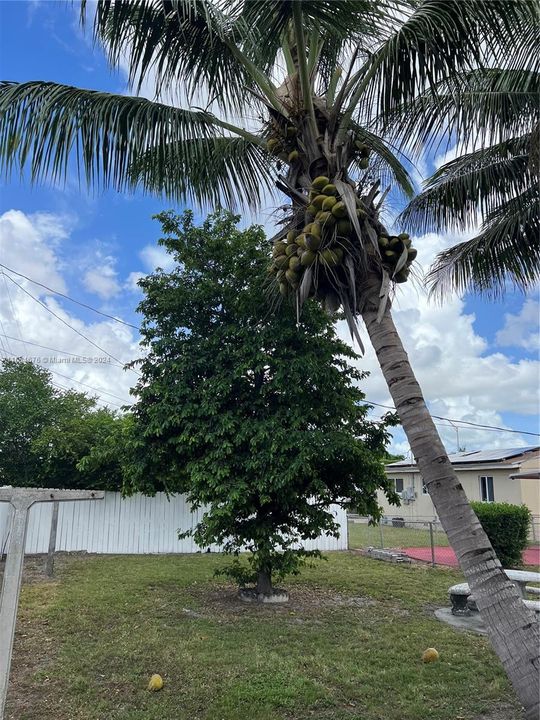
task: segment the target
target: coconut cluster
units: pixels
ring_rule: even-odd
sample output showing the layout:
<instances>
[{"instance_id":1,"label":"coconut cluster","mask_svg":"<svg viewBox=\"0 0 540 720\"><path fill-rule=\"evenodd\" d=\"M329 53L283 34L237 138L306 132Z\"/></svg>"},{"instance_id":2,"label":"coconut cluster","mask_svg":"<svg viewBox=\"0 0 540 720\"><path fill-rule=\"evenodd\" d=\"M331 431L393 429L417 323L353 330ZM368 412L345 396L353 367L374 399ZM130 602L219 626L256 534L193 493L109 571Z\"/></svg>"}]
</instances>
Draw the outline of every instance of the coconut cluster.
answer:
<instances>
[{"instance_id":1,"label":"coconut cluster","mask_svg":"<svg viewBox=\"0 0 540 720\"><path fill-rule=\"evenodd\" d=\"M276 126L272 126L272 130L270 136L267 141L267 148L269 152L282 160L292 163L298 160L300 155L299 149L296 142L297 135L297 131L296 127L292 125L288 125L284 128Z\"/></svg>"},{"instance_id":2,"label":"coconut cluster","mask_svg":"<svg viewBox=\"0 0 540 720\"><path fill-rule=\"evenodd\" d=\"M276 241L273 248L273 262L268 270L276 276L281 294L286 295L291 291L296 291L300 285L303 275L307 268L312 268L313 284L313 292L321 297L339 284L344 262L351 249L353 230L345 204L340 199L335 185L325 176L320 176L313 181L304 215L305 224L302 229L289 231L286 237ZM357 215L361 217L367 215L358 199Z\"/></svg>"},{"instance_id":3,"label":"coconut cluster","mask_svg":"<svg viewBox=\"0 0 540 720\"><path fill-rule=\"evenodd\" d=\"M367 170L369 163L369 157L372 150L366 144L359 140L356 140L354 144L357 151L360 156L359 167L363 170Z\"/></svg>"},{"instance_id":4,"label":"coconut cluster","mask_svg":"<svg viewBox=\"0 0 540 720\"><path fill-rule=\"evenodd\" d=\"M378 238L378 243L381 256L383 263L387 268L393 280L398 283L402 283L406 281L410 273L410 267L417 255L417 250L412 246L410 236L406 233L402 233L397 236L380 235ZM399 270L396 268L399 264Z\"/></svg>"},{"instance_id":5,"label":"coconut cluster","mask_svg":"<svg viewBox=\"0 0 540 720\"><path fill-rule=\"evenodd\" d=\"M288 231L286 236L274 241L272 262L268 269L278 282L280 292L284 297L299 290L308 269L310 274L302 291L302 300L309 295L324 301L327 307L337 309L349 286L359 259L359 253L365 251L376 265L384 267L394 281L399 283L407 281L410 271L410 266L417 254L407 233L394 236L385 235L381 225L374 220L373 213L368 216L368 209L361 198L356 196L355 214L361 229L365 222L381 229L376 248L372 243L367 232L361 231L363 238L357 235L347 207L340 196L336 187L326 175L313 179L307 200L308 204L303 212L303 228ZM362 159L368 160L369 148L359 143L358 151L365 154ZM365 249L360 248L365 242Z\"/></svg>"}]
</instances>

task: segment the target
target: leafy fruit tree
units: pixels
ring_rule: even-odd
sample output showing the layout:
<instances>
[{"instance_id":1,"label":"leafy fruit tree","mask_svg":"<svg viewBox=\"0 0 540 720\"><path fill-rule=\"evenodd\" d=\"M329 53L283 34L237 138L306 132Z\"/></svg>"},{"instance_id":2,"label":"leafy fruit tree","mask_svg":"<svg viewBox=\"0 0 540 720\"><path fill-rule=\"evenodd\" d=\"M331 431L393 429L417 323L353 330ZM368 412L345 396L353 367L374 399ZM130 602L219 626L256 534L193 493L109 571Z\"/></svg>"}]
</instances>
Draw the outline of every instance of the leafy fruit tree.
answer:
<instances>
[{"instance_id":1,"label":"leafy fruit tree","mask_svg":"<svg viewBox=\"0 0 540 720\"><path fill-rule=\"evenodd\" d=\"M29 165L33 181L49 176L57 181L70 170L69 156L76 154L88 182L122 189L139 187L183 201L187 196L203 203L258 208L276 188L288 198L282 229L276 237L272 270L282 293L298 307L311 295L331 309L341 307L355 336L355 317L362 316L423 479L483 616L492 643L531 719L537 717L539 708L539 629L505 574L463 491L434 425L391 317L390 297L395 284L406 280L415 254L407 235L390 236L380 219L379 186L389 184L410 194L410 181L399 159L377 132L398 113L406 114L420 95L427 92L438 103L440 86L448 87L466 71L496 65L515 53L517 67L534 54L538 27L538 0L473 0L290 0L202 2L198 0L100 1L96 8L93 27L113 66L127 63L135 91L149 78L156 84L156 102L42 82L0 84L0 155L5 169ZM207 109L171 107L161 102L167 91L175 91ZM444 128L454 133L461 113ZM254 127L257 114L263 121Z\"/></svg>"},{"instance_id":2,"label":"leafy fruit tree","mask_svg":"<svg viewBox=\"0 0 540 720\"><path fill-rule=\"evenodd\" d=\"M161 242L177 263L170 273L160 271L139 281L145 296L138 309L143 315L141 334L148 353L140 363L139 398L132 410L134 417L134 453L138 461L129 466L127 490L186 492L191 506L208 508L192 534L202 549L216 543L237 555L242 548L250 551L250 571L236 559L226 572L243 582L256 581L258 593L271 594L272 580L296 572L303 558L321 554L302 546L322 533L336 534L339 530L330 506L333 502L378 517L377 489L382 488L391 500L398 501L384 473L383 460L388 436L385 423L368 422L364 396L358 386L364 375L349 364L359 357L335 333L333 322L322 309L311 303L296 327L294 311L287 303L270 310L261 303L261 289L267 276L268 255L266 238L261 228L237 229L238 218L223 212L211 216L198 228L188 211L181 218L171 212L159 216L166 237Z\"/></svg>"},{"instance_id":3,"label":"leafy fruit tree","mask_svg":"<svg viewBox=\"0 0 540 720\"><path fill-rule=\"evenodd\" d=\"M120 489L122 481L121 465L111 458L107 464L103 463L96 472L79 467L79 463L96 447L108 440L122 420L110 411L96 406L96 400L83 393L72 391L63 392L53 387L51 373L28 361L3 359L0 365L0 483L21 487L90 488L112 490Z\"/></svg>"}]
</instances>

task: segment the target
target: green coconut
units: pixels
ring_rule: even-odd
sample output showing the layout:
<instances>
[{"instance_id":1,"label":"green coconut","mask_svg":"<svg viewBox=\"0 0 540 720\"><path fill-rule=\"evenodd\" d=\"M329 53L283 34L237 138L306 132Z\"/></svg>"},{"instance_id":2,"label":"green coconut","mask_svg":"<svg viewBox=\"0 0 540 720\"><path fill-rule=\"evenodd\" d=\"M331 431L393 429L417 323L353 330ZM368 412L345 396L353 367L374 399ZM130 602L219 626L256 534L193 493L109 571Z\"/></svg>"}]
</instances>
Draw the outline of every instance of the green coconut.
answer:
<instances>
[{"instance_id":1,"label":"green coconut","mask_svg":"<svg viewBox=\"0 0 540 720\"><path fill-rule=\"evenodd\" d=\"M279 290L281 295L283 296L287 296L288 292L288 286L286 282L280 282L279 285Z\"/></svg>"},{"instance_id":2,"label":"green coconut","mask_svg":"<svg viewBox=\"0 0 540 720\"><path fill-rule=\"evenodd\" d=\"M284 255L279 255L279 256L275 258L275 263L277 267L281 269L282 268L286 267L288 264L288 256Z\"/></svg>"},{"instance_id":3,"label":"green coconut","mask_svg":"<svg viewBox=\"0 0 540 720\"><path fill-rule=\"evenodd\" d=\"M312 203L306 207L306 214L311 216L315 216L319 210L321 208L319 208Z\"/></svg>"},{"instance_id":4,"label":"green coconut","mask_svg":"<svg viewBox=\"0 0 540 720\"><path fill-rule=\"evenodd\" d=\"M295 230L290 230L287 234L287 240L290 244L291 243L295 241L299 233Z\"/></svg>"},{"instance_id":5,"label":"green coconut","mask_svg":"<svg viewBox=\"0 0 540 720\"><path fill-rule=\"evenodd\" d=\"M378 243L381 248L387 248L389 245L389 238L386 236L381 235L378 239Z\"/></svg>"},{"instance_id":6,"label":"green coconut","mask_svg":"<svg viewBox=\"0 0 540 720\"><path fill-rule=\"evenodd\" d=\"M323 212L330 211L332 211L332 209L337 203L338 202L336 198L332 196L328 196L323 203L322 208Z\"/></svg>"},{"instance_id":7,"label":"green coconut","mask_svg":"<svg viewBox=\"0 0 540 720\"><path fill-rule=\"evenodd\" d=\"M313 222L306 226L305 231L306 233L315 235L319 237L321 236L321 227L319 223L317 222Z\"/></svg>"},{"instance_id":8,"label":"green coconut","mask_svg":"<svg viewBox=\"0 0 540 720\"><path fill-rule=\"evenodd\" d=\"M316 258L316 253L310 250L307 250L302 253L300 260L302 266L307 267L312 265Z\"/></svg>"},{"instance_id":9,"label":"green coconut","mask_svg":"<svg viewBox=\"0 0 540 720\"><path fill-rule=\"evenodd\" d=\"M307 250L314 251L318 250L321 244L321 239L319 236L312 234L306 234L305 237L305 245Z\"/></svg>"},{"instance_id":10,"label":"green coconut","mask_svg":"<svg viewBox=\"0 0 540 720\"><path fill-rule=\"evenodd\" d=\"M402 283L407 281L410 272L408 268L403 268L393 276L393 280L398 283Z\"/></svg>"},{"instance_id":11,"label":"green coconut","mask_svg":"<svg viewBox=\"0 0 540 720\"><path fill-rule=\"evenodd\" d=\"M336 257L337 263L338 265L342 263L344 255L344 250L340 247L336 247L331 249Z\"/></svg>"},{"instance_id":12,"label":"green coconut","mask_svg":"<svg viewBox=\"0 0 540 720\"><path fill-rule=\"evenodd\" d=\"M326 248L320 252L321 259L329 266L332 267L336 266L338 263L338 258L336 254L334 249Z\"/></svg>"},{"instance_id":13,"label":"green coconut","mask_svg":"<svg viewBox=\"0 0 540 720\"><path fill-rule=\"evenodd\" d=\"M395 251L386 249L384 252L384 258L389 262L396 262L399 256Z\"/></svg>"},{"instance_id":14,"label":"green coconut","mask_svg":"<svg viewBox=\"0 0 540 720\"><path fill-rule=\"evenodd\" d=\"M305 234L303 233L299 235L298 236L295 241L297 245L298 245L300 249L305 249Z\"/></svg>"},{"instance_id":15,"label":"green coconut","mask_svg":"<svg viewBox=\"0 0 540 720\"><path fill-rule=\"evenodd\" d=\"M286 137L289 138L295 137L297 133L296 127L291 125L286 127Z\"/></svg>"},{"instance_id":16,"label":"green coconut","mask_svg":"<svg viewBox=\"0 0 540 720\"><path fill-rule=\"evenodd\" d=\"M323 229L331 229L335 226L336 222L336 218L332 214L331 212L327 211L323 211L317 214L317 220Z\"/></svg>"},{"instance_id":17,"label":"green coconut","mask_svg":"<svg viewBox=\"0 0 540 720\"><path fill-rule=\"evenodd\" d=\"M287 245L285 252L287 256L290 256L297 252L298 246L296 243L292 243Z\"/></svg>"},{"instance_id":18,"label":"green coconut","mask_svg":"<svg viewBox=\"0 0 540 720\"><path fill-rule=\"evenodd\" d=\"M321 210L324 202L327 198L327 196L322 194L320 194L316 196L312 202L313 207L314 206L319 210Z\"/></svg>"},{"instance_id":19,"label":"green coconut","mask_svg":"<svg viewBox=\"0 0 540 720\"><path fill-rule=\"evenodd\" d=\"M271 138L267 141L266 145L269 152L274 153L278 153L281 149L281 145L280 140L279 140L275 138Z\"/></svg>"},{"instance_id":20,"label":"green coconut","mask_svg":"<svg viewBox=\"0 0 540 720\"><path fill-rule=\"evenodd\" d=\"M285 270L281 269L277 271L276 278L278 281L282 279L280 278L283 278L285 274Z\"/></svg>"},{"instance_id":21,"label":"green coconut","mask_svg":"<svg viewBox=\"0 0 540 720\"><path fill-rule=\"evenodd\" d=\"M290 284L294 287L294 286L298 285L300 279L300 275L294 270L290 268L285 272L285 276Z\"/></svg>"},{"instance_id":22,"label":"green coconut","mask_svg":"<svg viewBox=\"0 0 540 720\"><path fill-rule=\"evenodd\" d=\"M411 243L411 239L408 233L400 233L398 236L400 240L404 243L406 247L410 247Z\"/></svg>"},{"instance_id":23,"label":"green coconut","mask_svg":"<svg viewBox=\"0 0 540 720\"><path fill-rule=\"evenodd\" d=\"M407 261L410 262L414 261L417 256L417 249L411 246L408 250L408 257Z\"/></svg>"},{"instance_id":24,"label":"green coconut","mask_svg":"<svg viewBox=\"0 0 540 720\"><path fill-rule=\"evenodd\" d=\"M324 176L319 176L313 180L312 183L312 188L322 191L323 188L330 183L330 181L328 177Z\"/></svg>"},{"instance_id":25,"label":"green coconut","mask_svg":"<svg viewBox=\"0 0 540 720\"><path fill-rule=\"evenodd\" d=\"M282 241L279 241L274 244L273 249L273 253L274 257L276 257L285 253L286 248L286 244Z\"/></svg>"},{"instance_id":26,"label":"green coconut","mask_svg":"<svg viewBox=\"0 0 540 720\"><path fill-rule=\"evenodd\" d=\"M299 152L296 150L294 150L290 152L288 156L288 162L291 163L292 163L298 160L299 156Z\"/></svg>"},{"instance_id":27,"label":"green coconut","mask_svg":"<svg viewBox=\"0 0 540 720\"><path fill-rule=\"evenodd\" d=\"M289 269L294 270L296 270L300 265L300 258L296 255L295 255L290 258L289 263Z\"/></svg>"},{"instance_id":28,"label":"green coconut","mask_svg":"<svg viewBox=\"0 0 540 720\"><path fill-rule=\"evenodd\" d=\"M332 213L336 218L340 219L347 218L348 214L346 206L344 202L339 201L331 209Z\"/></svg>"},{"instance_id":29,"label":"green coconut","mask_svg":"<svg viewBox=\"0 0 540 720\"><path fill-rule=\"evenodd\" d=\"M337 234L342 237L349 237L352 231L352 225L349 220L345 219L340 219L337 223Z\"/></svg>"},{"instance_id":30,"label":"green coconut","mask_svg":"<svg viewBox=\"0 0 540 720\"><path fill-rule=\"evenodd\" d=\"M355 146L360 153L361 153L365 152L368 148L366 144L359 140L356 140L355 142Z\"/></svg>"},{"instance_id":31,"label":"green coconut","mask_svg":"<svg viewBox=\"0 0 540 720\"><path fill-rule=\"evenodd\" d=\"M359 165L360 169L365 170L367 170L369 166L369 161L367 157L362 157L359 163Z\"/></svg>"},{"instance_id":32,"label":"green coconut","mask_svg":"<svg viewBox=\"0 0 540 720\"><path fill-rule=\"evenodd\" d=\"M322 192L324 195L331 196L336 196L337 194L337 189L335 185L330 183L323 187Z\"/></svg>"}]
</instances>

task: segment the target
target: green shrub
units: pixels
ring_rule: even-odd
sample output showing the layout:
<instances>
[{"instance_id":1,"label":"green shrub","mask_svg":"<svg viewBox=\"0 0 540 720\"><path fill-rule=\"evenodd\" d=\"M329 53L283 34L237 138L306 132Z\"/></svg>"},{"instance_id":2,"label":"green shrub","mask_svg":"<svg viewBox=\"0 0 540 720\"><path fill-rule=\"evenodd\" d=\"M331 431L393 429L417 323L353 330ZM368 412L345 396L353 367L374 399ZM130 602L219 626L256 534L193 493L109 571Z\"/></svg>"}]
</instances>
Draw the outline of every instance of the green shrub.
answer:
<instances>
[{"instance_id":1,"label":"green shrub","mask_svg":"<svg viewBox=\"0 0 540 720\"><path fill-rule=\"evenodd\" d=\"M471 504L482 526L489 538L500 561L505 568L515 567L522 564L522 552L527 547L528 531L531 518L530 512L525 505L515 505L507 503L495 503L473 502Z\"/></svg>"}]
</instances>

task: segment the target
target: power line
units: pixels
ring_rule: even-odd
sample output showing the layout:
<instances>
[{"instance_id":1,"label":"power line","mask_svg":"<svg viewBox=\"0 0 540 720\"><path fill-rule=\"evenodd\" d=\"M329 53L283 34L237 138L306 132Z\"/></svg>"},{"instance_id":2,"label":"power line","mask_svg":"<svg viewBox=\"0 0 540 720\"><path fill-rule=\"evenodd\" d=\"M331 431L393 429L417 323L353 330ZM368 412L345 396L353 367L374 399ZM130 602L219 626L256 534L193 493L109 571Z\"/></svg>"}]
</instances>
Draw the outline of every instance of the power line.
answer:
<instances>
[{"instance_id":1,"label":"power line","mask_svg":"<svg viewBox=\"0 0 540 720\"><path fill-rule=\"evenodd\" d=\"M435 415L430 413L431 417L441 420L452 422L461 423L475 427L488 430L494 430L512 433L536 436L536 437L540 437L540 433L510 429L497 426L485 425L463 420L452 419ZM367 404L377 406L397 412L396 408L367 400L363 400Z\"/></svg>"},{"instance_id":2,"label":"power line","mask_svg":"<svg viewBox=\"0 0 540 720\"><path fill-rule=\"evenodd\" d=\"M118 396L103 390L99 390L96 388L87 384L48 368L45 368L51 373L64 378L68 380L85 386L99 394L102 393L110 395L123 402L127 402ZM101 397L101 396L97 399L103 403L112 405L120 409L124 407ZM60 389L69 391L73 389L51 381L52 385ZM17 354L3 348L2 351L17 358Z\"/></svg>"},{"instance_id":3,"label":"power line","mask_svg":"<svg viewBox=\"0 0 540 720\"><path fill-rule=\"evenodd\" d=\"M62 297L70 301L94 312L110 319L116 322L132 328L139 332L140 328L131 323L122 320L116 317L99 310L81 301L75 299L59 291L57 291L39 282L0 263L0 267L1 267L16 275L25 279L47 290L51 293Z\"/></svg>"},{"instance_id":4,"label":"power line","mask_svg":"<svg viewBox=\"0 0 540 720\"><path fill-rule=\"evenodd\" d=\"M125 368L122 361L108 352L103 348L89 338L71 325L53 311L46 305L28 291L21 285L8 275L4 275L25 293L42 307L65 325L102 352L103 352L109 357L117 362L119 367ZM126 368L137 374L140 378L140 374L132 368Z\"/></svg>"},{"instance_id":5,"label":"power line","mask_svg":"<svg viewBox=\"0 0 540 720\"><path fill-rule=\"evenodd\" d=\"M23 339L10 336L6 334L0 333L0 337L2 337L29 345L54 352L78 358L81 357L80 354L73 353L66 351L49 347L50 346L44 346L40 344Z\"/></svg>"}]
</instances>

